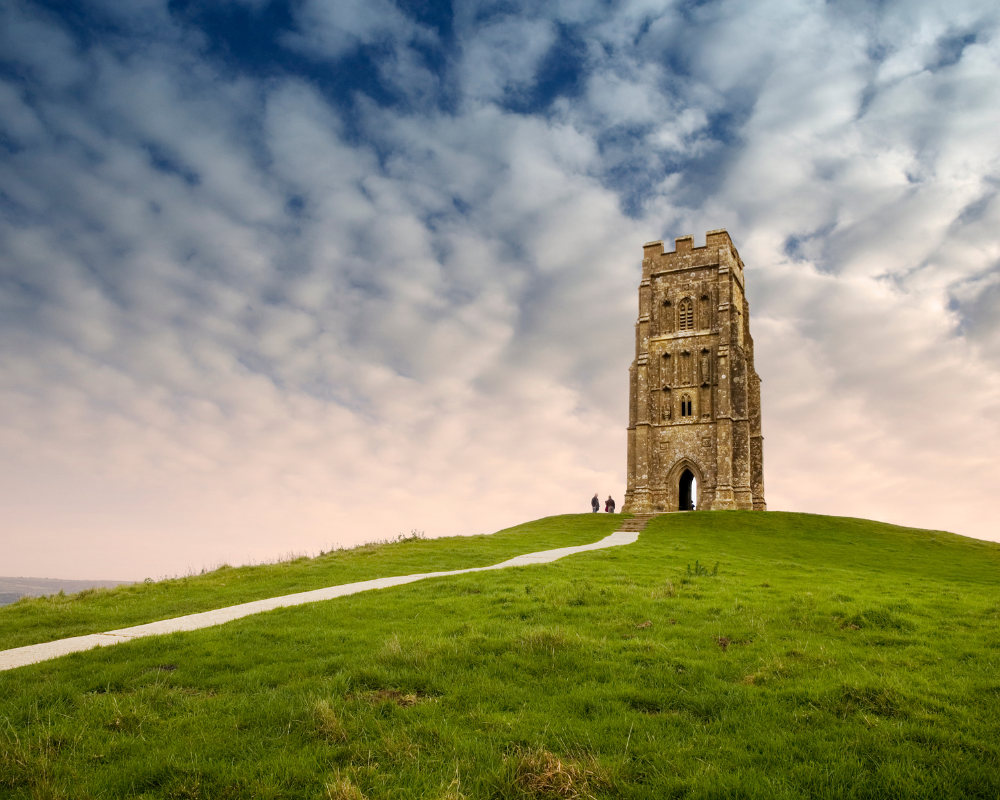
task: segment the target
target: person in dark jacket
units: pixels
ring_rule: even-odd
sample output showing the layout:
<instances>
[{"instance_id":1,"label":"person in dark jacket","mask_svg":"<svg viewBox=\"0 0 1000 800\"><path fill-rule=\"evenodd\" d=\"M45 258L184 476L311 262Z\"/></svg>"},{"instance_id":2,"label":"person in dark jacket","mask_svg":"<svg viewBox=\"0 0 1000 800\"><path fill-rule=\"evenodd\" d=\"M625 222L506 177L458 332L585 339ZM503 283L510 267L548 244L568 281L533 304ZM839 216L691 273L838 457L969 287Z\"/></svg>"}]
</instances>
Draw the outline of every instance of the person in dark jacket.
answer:
<instances>
[{"instance_id":1,"label":"person in dark jacket","mask_svg":"<svg viewBox=\"0 0 1000 800\"><path fill-rule=\"evenodd\" d=\"M605 511L611 513L615 513L615 502L610 495L607 499L605 507Z\"/></svg>"},{"instance_id":2,"label":"person in dark jacket","mask_svg":"<svg viewBox=\"0 0 1000 800\"><path fill-rule=\"evenodd\" d=\"M595 492L595 494L592 499L592 509L593 513L598 513L600 504L598 497L598 493Z\"/></svg>"}]
</instances>

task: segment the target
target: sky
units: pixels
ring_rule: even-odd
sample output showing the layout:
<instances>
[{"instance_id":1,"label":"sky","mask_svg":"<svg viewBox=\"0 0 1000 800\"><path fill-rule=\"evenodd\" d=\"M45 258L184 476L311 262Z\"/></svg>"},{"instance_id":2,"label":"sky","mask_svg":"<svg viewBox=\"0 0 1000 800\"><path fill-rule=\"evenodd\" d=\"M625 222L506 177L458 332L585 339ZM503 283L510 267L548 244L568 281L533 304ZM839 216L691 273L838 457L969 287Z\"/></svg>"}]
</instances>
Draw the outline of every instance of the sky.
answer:
<instances>
[{"instance_id":1,"label":"sky","mask_svg":"<svg viewBox=\"0 0 1000 800\"><path fill-rule=\"evenodd\" d=\"M814 0L437 2L430 0L7 0L0 5L0 575L133 580L274 559L419 531L432 536L487 533L545 515L587 511L594 491L621 501L625 488L627 397L643 243L727 228L743 258L762 396L766 498L770 509L856 516L1000 541L995 509L1000 470L1000 5L985 0L824 2Z\"/></svg>"}]
</instances>

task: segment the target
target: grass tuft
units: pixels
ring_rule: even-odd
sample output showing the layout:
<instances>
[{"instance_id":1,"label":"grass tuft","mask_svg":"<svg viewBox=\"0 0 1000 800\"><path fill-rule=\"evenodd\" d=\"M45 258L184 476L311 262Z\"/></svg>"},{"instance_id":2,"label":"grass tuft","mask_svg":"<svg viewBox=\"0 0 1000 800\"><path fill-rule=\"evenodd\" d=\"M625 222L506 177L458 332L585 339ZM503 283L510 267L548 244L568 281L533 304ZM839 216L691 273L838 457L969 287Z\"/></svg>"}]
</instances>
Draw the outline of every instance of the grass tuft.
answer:
<instances>
[{"instance_id":1,"label":"grass tuft","mask_svg":"<svg viewBox=\"0 0 1000 800\"><path fill-rule=\"evenodd\" d=\"M610 784L606 776L594 759L590 758L584 763L560 757L544 749L533 749L516 752L510 759L513 763L513 785L529 797L541 800L575 800L579 798L595 798L594 792L600 788L608 788Z\"/></svg>"},{"instance_id":2,"label":"grass tuft","mask_svg":"<svg viewBox=\"0 0 1000 800\"><path fill-rule=\"evenodd\" d=\"M532 627L525 631L517 640L517 645L520 649L531 653L554 654L556 650L563 650L568 644L568 638L565 632L560 628L538 627Z\"/></svg>"},{"instance_id":3,"label":"grass tuft","mask_svg":"<svg viewBox=\"0 0 1000 800\"><path fill-rule=\"evenodd\" d=\"M323 739L332 742L347 742L348 734L339 717L327 700L318 700L313 707L313 715L317 731Z\"/></svg>"},{"instance_id":4,"label":"grass tuft","mask_svg":"<svg viewBox=\"0 0 1000 800\"><path fill-rule=\"evenodd\" d=\"M382 689L374 692L370 692L360 696L357 698L371 705L375 705L383 703L390 703L401 708L408 708L428 699L415 693L405 693L397 689Z\"/></svg>"},{"instance_id":5,"label":"grass tuft","mask_svg":"<svg viewBox=\"0 0 1000 800\"><path fill-rule=\"evenodd\" d=\"M351 781L350 777L337 771L326 784L324 788L324 795L325 800L368 800L357 786Z\"/></svg>"},{"instance_id":6,"label":"grass tuft","mask_svg":"<svg viewBox=\"0 0 1000 800\"><path fill-rule=\"evenodd\" d=\"M466 795L461 792L461 783L460 779L456 774L456 776L439 797L438 800L466 800Z\"/></svg>"}]
</instances>

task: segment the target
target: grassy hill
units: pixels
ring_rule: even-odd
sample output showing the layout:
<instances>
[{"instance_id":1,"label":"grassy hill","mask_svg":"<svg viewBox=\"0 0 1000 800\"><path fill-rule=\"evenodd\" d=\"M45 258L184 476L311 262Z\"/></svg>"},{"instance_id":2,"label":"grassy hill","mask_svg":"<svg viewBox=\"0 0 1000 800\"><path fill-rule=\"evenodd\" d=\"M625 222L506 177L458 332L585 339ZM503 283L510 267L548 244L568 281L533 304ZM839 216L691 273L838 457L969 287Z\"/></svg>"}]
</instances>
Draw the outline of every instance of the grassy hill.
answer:
<instances>
[{"instance_id":1,"label":"grassy hill","mask_svg":"<svg viewBox=\"0 0 1000 800\"><path fill-rule=\"evenodd\" d=\"M273 612L202 631L140 640L0 674L0 797L296 798L829 797L1000 797L1000 546L937 532L907 529L861 520L784 513L708 512L658 517L634 545L573 556L553 564L444 578ZM170 582L19 603L0 609L2 647L108 628L266 596L384 575L489 564L522 552L598 540L617 522L607 514L543 519L490 537L402 542L266 567L231 569Z\"/></svg>"},{"instance_id":2,"label":"grassy hill","mask_svg":"<svg viewBox=\"0 0 1000 800\"><path fill-rule=\"evenodd\" d=\"M0 608L0 650L115 629L282 595L383 577L493 565L523 553L593 542L613 532L622 518L609 515L566 515L539 520L491 535L425 540L416 535L390 543L374 543L346 550L334 550L317 558L301 558L275 564L234 568L226 566L207 573L154 582L130 584L110 589L101 588L68 595L63 592L40 598L24 598L7 608Z\"/></svg>"}]
</instances>

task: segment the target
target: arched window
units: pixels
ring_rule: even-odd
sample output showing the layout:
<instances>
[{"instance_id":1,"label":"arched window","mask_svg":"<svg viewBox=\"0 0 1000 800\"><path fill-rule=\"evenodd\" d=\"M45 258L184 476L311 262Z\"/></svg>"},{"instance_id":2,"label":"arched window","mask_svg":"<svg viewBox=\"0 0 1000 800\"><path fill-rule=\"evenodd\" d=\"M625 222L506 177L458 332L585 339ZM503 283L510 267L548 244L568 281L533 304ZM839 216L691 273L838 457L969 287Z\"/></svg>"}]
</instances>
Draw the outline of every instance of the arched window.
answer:
<instances>
[{"instance_id":1,"label":"arched window","mask_svg":"<svg viewBox=\"0 0 1000 800\"><path fill-rule=\"evenodd\" d=\"M693 415L692 401L690 395L684 394L681 399L681 417L688 417Z\"/></svg>"},{"instance_id":2,"label":"arched window","mask_svg":"<svg viewBox=\"0 0 1000 800\"><path fill-rule=\"evenodd\" d=\"M685 298L678 304L678 330L694 330L694 306L693 301L689 298Z\"/></svg>"}]
</instances>

